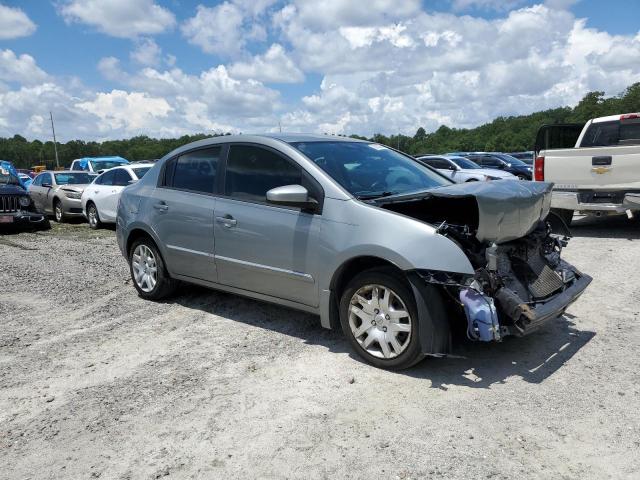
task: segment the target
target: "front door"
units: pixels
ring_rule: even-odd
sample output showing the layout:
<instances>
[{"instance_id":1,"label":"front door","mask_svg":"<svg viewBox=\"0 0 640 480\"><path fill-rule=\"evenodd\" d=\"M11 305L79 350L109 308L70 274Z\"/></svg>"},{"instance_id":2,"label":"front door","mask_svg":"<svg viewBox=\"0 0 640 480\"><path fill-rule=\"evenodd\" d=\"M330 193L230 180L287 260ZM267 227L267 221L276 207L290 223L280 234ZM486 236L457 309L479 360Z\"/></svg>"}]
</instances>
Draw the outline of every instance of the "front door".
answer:
<instances>
[{"instance_id":1,"label":"front door","mask_svg":"<svg viewBox=\"0 0 640 480\"><path fill-rule=\"evenodd\" d=\"M266 191L279 186L301 184L317 197L322 194L318 186L316 192L299 165L272 150L252 145L232 145L229 150L224 183L224 197L218 199L214 228L216 241L215 256L220 283L239 288L312 306L318 305L317 264L318 241L321 219L320 215L302 212L298 209L266 204Z\"/></svg>"},{"instance_id":2,"label":"front door","mask_svg":"<svg viewBox=\"0 0 640 480\"><path fill-rule=\"evenodd\" d=\"M163 243L167 267L171 273L213 282L218 281L214 256L214 219L216 208L216 199L214 195L221 147L212 147L186 153L165 163L158 188L154 191L150 212L150 223Z\"/></svg>"}]
</instances>

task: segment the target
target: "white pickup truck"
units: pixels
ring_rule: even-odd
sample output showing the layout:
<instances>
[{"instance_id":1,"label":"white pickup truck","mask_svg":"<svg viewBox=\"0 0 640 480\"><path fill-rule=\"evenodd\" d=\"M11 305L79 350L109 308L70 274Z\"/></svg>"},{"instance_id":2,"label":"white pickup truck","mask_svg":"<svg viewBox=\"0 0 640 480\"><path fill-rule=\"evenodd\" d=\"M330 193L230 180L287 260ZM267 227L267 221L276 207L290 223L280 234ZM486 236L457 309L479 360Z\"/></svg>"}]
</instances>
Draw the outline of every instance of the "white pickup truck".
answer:
<instances>
[{"instance_id":1,"label":"white pickup truck","mask_svg":"<svg viewBox=\"0 0 640 480\"><path fill-rule=\"evenodd\" d=\"M534 163L534 180L554 183L552 198L552 208L569 225L575 211L593 215L626 214L631 218L635 211L640 211L640 112L592 119L583 126L575 124L563 125L545 125L539 129L536 141L536 155Z\"/></svg>"}]
</instances>

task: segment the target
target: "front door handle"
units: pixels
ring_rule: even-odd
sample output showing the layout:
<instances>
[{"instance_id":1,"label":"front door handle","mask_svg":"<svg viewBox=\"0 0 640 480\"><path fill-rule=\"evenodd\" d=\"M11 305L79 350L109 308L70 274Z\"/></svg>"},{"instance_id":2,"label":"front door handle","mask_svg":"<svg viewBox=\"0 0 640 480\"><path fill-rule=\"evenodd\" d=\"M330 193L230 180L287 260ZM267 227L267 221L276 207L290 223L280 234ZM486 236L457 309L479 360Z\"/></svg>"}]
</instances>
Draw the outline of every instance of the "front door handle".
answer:
<instances>
[{"instance_id":1,"label":"front door handle","mask_svg":"<svg viewBox=\"0 0 640 480\"><path fill-rule=\"evenodd\" d=\"M160 202L153 205L154 208L161 211L168 211L169 207L164 202Z\"/></svg>"},{"instance_id":2,"label":"front door handle","mask_svg":"<svg viewBox=\"0 0 640 480\"><path fill-rule=\"evenodd\" d=\"M216 216L216 222L219 223L223 224L226 228L230 228L236 226L237 224L237 220L236 220L230 215L227 215L223 216Z\"/></svg>"}]
</instances>

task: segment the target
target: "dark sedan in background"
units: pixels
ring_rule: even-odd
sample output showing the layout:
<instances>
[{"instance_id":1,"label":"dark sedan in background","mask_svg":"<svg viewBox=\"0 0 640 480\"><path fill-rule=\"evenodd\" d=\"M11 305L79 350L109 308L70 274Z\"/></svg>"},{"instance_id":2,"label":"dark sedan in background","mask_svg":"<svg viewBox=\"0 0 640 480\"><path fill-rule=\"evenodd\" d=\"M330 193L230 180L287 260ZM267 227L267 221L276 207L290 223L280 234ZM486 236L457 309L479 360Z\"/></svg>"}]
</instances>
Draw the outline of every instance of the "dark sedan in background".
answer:
<instances>
[{"instance_id":1,"label":"dark sedan in background","mask_svg":"<svg viewBox=\"0 0 640 480\"><path fill-rule=\"evenodd\" d=\"M471 160L484 168L488 168L502 170L512 174L523 180L532 180L533 169L523 161L504 153L486 152L456 152L449 155L454 155L463 156Z\"/></svg>"}]
</instances>

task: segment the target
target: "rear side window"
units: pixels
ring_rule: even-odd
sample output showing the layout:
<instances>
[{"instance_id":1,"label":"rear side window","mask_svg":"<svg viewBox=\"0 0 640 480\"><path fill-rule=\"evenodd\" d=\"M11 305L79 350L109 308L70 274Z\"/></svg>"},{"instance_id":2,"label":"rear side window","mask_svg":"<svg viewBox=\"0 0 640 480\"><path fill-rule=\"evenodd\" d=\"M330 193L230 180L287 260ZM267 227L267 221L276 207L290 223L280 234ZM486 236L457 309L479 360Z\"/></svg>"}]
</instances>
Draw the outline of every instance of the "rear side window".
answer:
<instances>
[{"instance_id":1,"label":"rear side window","mask_svg":"<svg viewBox=\"0 0 640 480\"><path fill-rule=\"evenodd\" d=\"M426 159L427 164L437 169L448 169L450 165L446 160L438 158L434 158L430 159Z\"/></svg>"},{"instance_id":2,"label":"rear side window","mask_svg":"<svg viewBox=\"0 0 640 480\"><path fill-rule=\"evenodd\" d=\"M112 170L110 170L101 175L96 182L98 184L110 186L114 186L115 175L116 171Z\"/></svg>"},{"instance_id":3,"label":"rear side window","mask_svg":"<svg viewBox=\"0 0 640 480\"><path fill-rule=\"evenodd\" d=\"M127 186L132 179L131 175L124 169L117 169L116 171L115 169L114 185L117 186Z\"/></svg>"},{"instance_id":4,"label":"rear side window","mask_svg":"<svg viewBox=\"0 0 640 480\"><path fill-rule=\"evenodd\" d=\"M281 186L297 184L302 184L302 169L288 160L273 152L259 147L236 145L230 147L225 176L225 194L238 199L260 202L266 202L266 191Z\"/></svg>"},{"instance_id":5,"label":"rear side window","mask_svg":"<svg viewBox=\"0 0 640 480\"><path fill-rule=\"evenodd\" d=\"M36 186L40 186L42 183L44 175L40 174L42 175L38 175L33 181L32 184Z\"/></svg>"},{"instance_id":6,"label":"rear side window","mask_svg":"<svg viewBox=\"0 0 640 480\"><path fill-rule=\"evenodd\" d=\"M593 123L589 126L581 143L581 147L594 147L605 146L628 145L640 145L640 122L633 120L629 120L623 122L617 121Z\"/></svg>"},{"instance_id":7,"label":"rear side window","mask_svg":"<svg viewBox=\"0 0 640 480\"><path fill-rule=\"evenodd\" d=\"M216 147L189 152L169 161L166 165L163 185L172 188L202 193L206 193L213 194L215 190L217 171L221 148Z\"/></svg>"}]
</instances>

